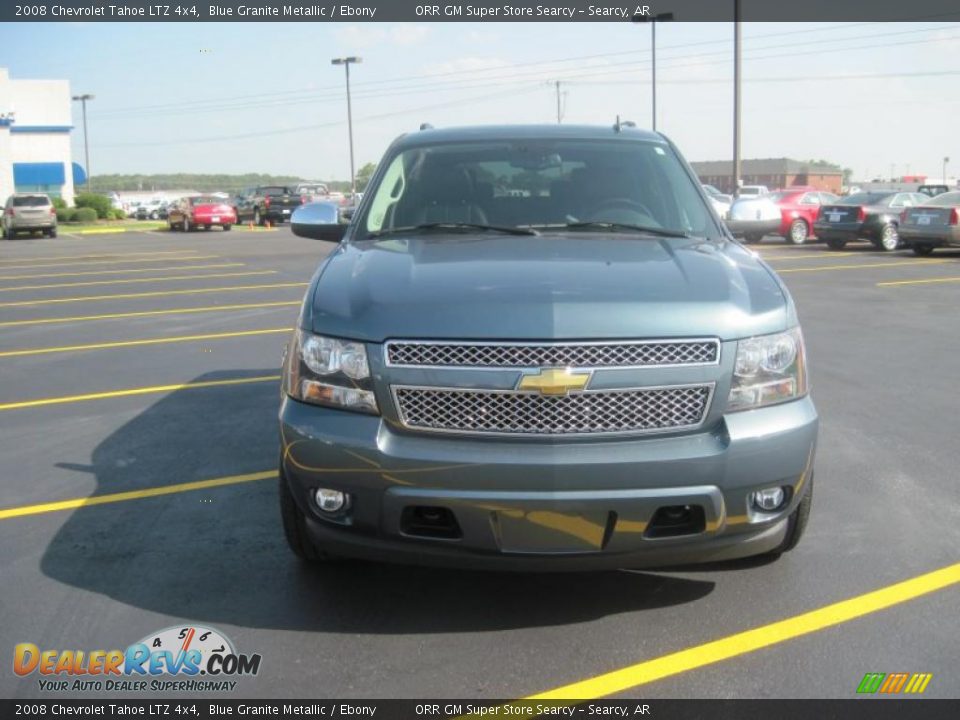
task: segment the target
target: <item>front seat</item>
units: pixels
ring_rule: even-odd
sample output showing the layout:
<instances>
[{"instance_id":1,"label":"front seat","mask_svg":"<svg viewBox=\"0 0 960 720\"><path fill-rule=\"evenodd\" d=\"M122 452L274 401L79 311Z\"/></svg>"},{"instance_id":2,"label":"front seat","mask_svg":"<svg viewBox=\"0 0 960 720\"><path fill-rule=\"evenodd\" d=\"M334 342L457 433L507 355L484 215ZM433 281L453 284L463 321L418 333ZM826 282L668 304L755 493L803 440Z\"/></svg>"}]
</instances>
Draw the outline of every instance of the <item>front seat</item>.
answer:
<instances>
[{"instance_id":1,"label":"front seat","mask_svg":"<svg viewBox=\"0 0 960 720\"><path fill-rule=\"evenodd\" d=\"M419 211L418 224L439 223L458 223L489 224L486 213L476 202L476 192L472 182L465 170L442 165L423 177L423 186L421 206Z\"/></svg>"}]
</instances>

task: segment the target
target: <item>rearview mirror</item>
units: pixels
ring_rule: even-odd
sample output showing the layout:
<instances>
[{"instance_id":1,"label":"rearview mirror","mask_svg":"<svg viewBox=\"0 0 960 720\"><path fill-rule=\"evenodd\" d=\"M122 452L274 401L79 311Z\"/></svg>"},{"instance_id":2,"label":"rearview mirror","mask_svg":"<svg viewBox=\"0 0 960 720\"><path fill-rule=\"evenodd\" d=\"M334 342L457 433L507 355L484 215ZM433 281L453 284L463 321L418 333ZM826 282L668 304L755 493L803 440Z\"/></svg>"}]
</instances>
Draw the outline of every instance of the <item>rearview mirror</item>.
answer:
<instances>
[{"instance_id":1,"label":"rearview mirror","mask_svg":"<svg viewBox=\"0 0 960 720\"><path fill-rule=\"evenodd\" d=\"M296 210L291 217L291 229L295 235L306 238L338 242L342 239L346 226L339 222L337 205L327 202L306 203Z\"/></svg>"}]
</instances>

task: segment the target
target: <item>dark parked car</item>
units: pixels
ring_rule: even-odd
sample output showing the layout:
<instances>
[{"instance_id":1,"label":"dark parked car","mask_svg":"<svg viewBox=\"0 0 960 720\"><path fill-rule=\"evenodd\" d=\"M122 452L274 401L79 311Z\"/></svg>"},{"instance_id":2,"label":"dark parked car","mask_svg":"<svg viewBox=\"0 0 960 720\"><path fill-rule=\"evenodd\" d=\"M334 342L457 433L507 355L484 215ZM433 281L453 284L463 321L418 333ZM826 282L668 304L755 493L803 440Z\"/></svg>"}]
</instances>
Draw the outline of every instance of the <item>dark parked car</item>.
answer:
<instances>
[{"instance_id":1,"label":"dark parked car","mask_svg":"<svg viewBox=\"0 0 960 720\"><path fill-rule=\"evenodd\" d=\"M847 243L862 238L868 239L879 249L890 251L897 249L900 243L898 228L900 220L900 213L906 208L918 205L929 198L918 193L889 191L874 191L848 196L838 203L823 206L814 225L817 236L824 240L831 249L838 250L843 249Z\"/></svg>"},{"instance_id":2,"label":"dark parked car","mask_svg":"<svg viewBox=\"0 0 960 720\"><path fill-rule=\"evenodd\" d=\"M566 125L429 129L405 135L390 145L348 227L338 223L337 206L319 201L295 211L291 226L297 235L340 242L311 281L283 363L279 499L286 538L293 552L312 562L335 556L474 567L562 570L652 566L782 553L797 544L810 513L818 419L807 385L803 339L790 293L769 266L727 234L694 174L669 139L617 123L613 128Z\"/></svg>"},{"instance_id":3,"label":"dark parked car","mask_svg":"<svg viewBox=\"0 0 960 720\"><path fill-rule=\"evenodd\" d=\"M276 224L289 220L291 213L305 201L306 196L302 196L293 188L285 186L261 186L244 190L235 198L234 207L238 222L251 221L255 224L261 226L267 223Z\"/></svg>"},{"instance_id":4,"label":"dark parked car","mask_svg":"<svg viewBox=\"0 0 960 720\"><path fill-rule=\"evenodd\" d=\"M903 211L900 220L900 231L902 239L911 246L915 254L923 256L928 255L937 247L960 247L960 191L941 194L928 200L921 205Z\"/></svg>"},{"instance_id":5,"label":"dark parked car","mask_svg":"<svg viewBox=\"0 0 960 720\"><path fill-rule=\"evenodd\" d=\"M932 184L930 185L922 185L918 188L917 192L930 197L935 197L938 195L945 193L950 192L951 188L944 184Z\"/></svg>"}]
</instances>

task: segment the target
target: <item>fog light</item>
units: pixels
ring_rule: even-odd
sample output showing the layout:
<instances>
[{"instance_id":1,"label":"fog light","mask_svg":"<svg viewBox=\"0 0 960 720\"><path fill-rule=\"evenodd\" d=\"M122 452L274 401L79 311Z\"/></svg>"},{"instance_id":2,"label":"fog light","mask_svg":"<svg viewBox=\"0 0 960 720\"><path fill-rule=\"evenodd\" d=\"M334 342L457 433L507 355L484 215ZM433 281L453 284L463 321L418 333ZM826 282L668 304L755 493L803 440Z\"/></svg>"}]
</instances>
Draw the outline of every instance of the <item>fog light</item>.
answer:
<instances>
[{"instance_id":1,"label":"fog light","mask_svg":"<svg viewBox=\"0 0 960 720\"><path fill-rule=\"evenodd\" d=\"M777 511L783 505L786 498L786 494L783 487L775 487L761 490L751 493L751 503L758 509L767 512Z\"/></svg>"},{"instance_id":2,"label":"fog light","mask_svg":"<svg viewBox=\"0 0 960 720\"><path fill-rule=\"evenodd\" d=\"M315 500L321 511L328 513L335 513L340 511L347 505L348 497L345 493L337 490L322 488L315 490Z\"/></svg>"}]
</instances>

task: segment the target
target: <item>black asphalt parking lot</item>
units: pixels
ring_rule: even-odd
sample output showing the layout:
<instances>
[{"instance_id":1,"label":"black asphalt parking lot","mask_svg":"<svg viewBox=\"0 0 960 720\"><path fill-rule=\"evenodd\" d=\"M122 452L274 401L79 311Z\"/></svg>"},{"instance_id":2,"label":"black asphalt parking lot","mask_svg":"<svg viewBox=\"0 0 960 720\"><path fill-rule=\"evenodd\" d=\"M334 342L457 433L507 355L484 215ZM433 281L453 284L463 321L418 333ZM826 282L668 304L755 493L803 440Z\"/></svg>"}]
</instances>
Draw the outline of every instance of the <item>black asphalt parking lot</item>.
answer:
<instances>
[{"instance_id":1,"label":"black asphalt parking lot","mask_svg":"<svg viewBox=\"0 0 960 720\"><path fill-rule=\"evenodd\" d=\"M240 651L263 655L259 676L241 679L233 697L364 698L520 698L577 684L577 697L852 697L865 672L932 672L926 697L960 697L957 650L960 645L960 504L956 385L960 350L960 251L939 251L927 259L855 245L836 253L816 244L797 248L769 239L755 248L783 277L793 293L804 328L821 427L812 522L800 547L776 561L758 560L680 570L561 575L488 574L359 564L313 569L299 564L284 545L276 499L278 364L307 282L331 245L295 237L284 228L183 234L147 231L0 242L0 540L2 697L51 697L33 676L16 678L8 661L16 643L31 642L43 648L120 648L169 626L212 626L226 633ZM810 614L838 602L835 612Z\"/></svg>"}]
</instances>

